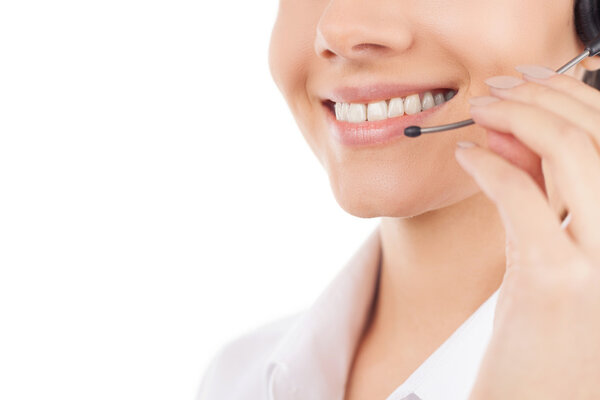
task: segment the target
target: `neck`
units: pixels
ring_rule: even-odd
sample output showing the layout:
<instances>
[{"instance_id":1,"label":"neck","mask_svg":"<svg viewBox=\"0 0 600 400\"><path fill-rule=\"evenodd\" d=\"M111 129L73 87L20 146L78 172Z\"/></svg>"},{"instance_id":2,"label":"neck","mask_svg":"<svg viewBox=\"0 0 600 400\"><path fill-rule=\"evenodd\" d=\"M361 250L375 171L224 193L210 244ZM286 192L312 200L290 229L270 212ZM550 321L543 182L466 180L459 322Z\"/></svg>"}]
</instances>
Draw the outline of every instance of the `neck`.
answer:
<instances>
[{"instance_id":1,"label":"neck","mask_svg":"<svg viewBox=\"0 0 600 400\"><path fill-rule=\"evenodd\" d=\"M406 331L409 326L413 331L421 329L436 329L462 322L478 308L501 284L505 270L505 233L497 208L481 191L474 195L454 205L409 218L383 218L380 227L382 251L380 279L376 297L373 325L388 332Z\"/></svg>"}]
</instances>

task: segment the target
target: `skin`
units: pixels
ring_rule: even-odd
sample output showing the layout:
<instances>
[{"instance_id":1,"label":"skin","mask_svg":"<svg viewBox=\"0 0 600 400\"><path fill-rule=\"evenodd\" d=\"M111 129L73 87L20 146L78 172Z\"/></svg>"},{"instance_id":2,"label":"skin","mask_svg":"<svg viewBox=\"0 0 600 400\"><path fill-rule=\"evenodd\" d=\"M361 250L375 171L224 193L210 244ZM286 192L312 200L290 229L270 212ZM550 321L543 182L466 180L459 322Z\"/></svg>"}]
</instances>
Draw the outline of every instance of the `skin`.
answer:
<instances>
[{"instance_id":1,"label":"skin","mask_svg":"<svg viewBox=\"0 0 600 400\"><path fill-rule=\"evenodd\" d=\"M535 374L530 382L509 370L515 360L538 372L558 357L544 359L543 353L571 339L566 325L562 336L552 338L526 361L506 349L529 345L525 340L548 334L560 313L540 314L536 296L546 299L557 292L564 296L558 301L585 306L586 311L600 315L600 301L594 297L572 300L573 290L556 290L558 283L584 291L597 281L587 252L580 251L571 231L557 231L558 215L565 206L574 211L584 195L583 188L572 195L567 173L543 152L523 132L537 132L549 115L539 112L561 113L556 104L536 104L531 93L549 87L547 82L563 82L553 87L560 105L573 98L570 115L561 115L562 126L576 125L575 112L600 103L589 91L575 91L563 81L579 84L585 70L600 69L599 57L589 58L559 77L520 86L520 96L500 103L478 108L502 110L501 117L484 119L484 111L472 116L468 98L514 91L489 88L484 79L499 75L523 76L513 68L521 64L539 64L555 69L585 49L575 33L571 0L404 1L366 0L281 0L269 47L269 64L272 75L309 146L326 171L337 203L350 214L364 218L381 217L381 278L372 312L349 369L345 400L386 398L503 283L521 297L501 291L496 312L504 322L494 326L494 338L482 366L473 399L532 397L545 393L518 392L522 387L537 388ZM460 129L360 148L349 148L335 141L329 131L321 102L328 90L341 86L359 86L382 82L429 82L433 76L460 88L454 100L428 120L425 127L472 118L477 124ZM576 226L581 238L600 237L599 225L580 226L591 219L579 214ZM567 280L563 268L548 269L559 260L562 266L578 265L586 279ZM550 229L516 235L519 220L527 222L538 214L539 227ZM600 190L591 181L597 175L587 172L587 187L598 192L587 196L598 203ZM475 141L479 146L457 152L456 141ZM531 260L515 255L541 253L553 256ZM591 341L584 336L580 355L590 351ZM564 142L553 141L554 151L564 153ZM576 363L575 351L561 355ZM533 194L532 186L545 196L543 202ZM591 320L579 311L579 325ZM581 181L581 175L570 175L571 181ZM560 270L560 280L549 272ZM513 192L517 201L505 200ZM507 243L511 243L512 253L507 254ZM589 329L600 334L598 325ZM539 282L540 273L549 280Z\"/></svg>"}]
</instances>

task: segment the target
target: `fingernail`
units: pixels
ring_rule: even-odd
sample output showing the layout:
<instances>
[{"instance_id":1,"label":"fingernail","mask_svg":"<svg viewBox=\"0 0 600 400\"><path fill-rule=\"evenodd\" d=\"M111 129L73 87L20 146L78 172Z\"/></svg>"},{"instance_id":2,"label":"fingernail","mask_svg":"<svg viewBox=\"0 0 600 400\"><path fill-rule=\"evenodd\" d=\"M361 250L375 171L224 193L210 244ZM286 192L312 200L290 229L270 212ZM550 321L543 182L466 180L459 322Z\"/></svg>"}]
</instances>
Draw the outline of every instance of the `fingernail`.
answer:
<instances>
[{"instance_id":1,"label":"fingernail","mask_svg":"<svg viewBox=\"0 0 600 400\"><path fill-rule=\"evenodd\" d=\"M485 81L486 84L492 87L500 89L507 89L515 87L522 84L527 82L517 77L505 75L497 76L487 78Z\"/></svg>"},{"instance_id":2,"label":"fingernail","mask_svg":"<svg viewBox=\"0 0 600 400\"><path fill-rule=\"evenodd\" d=\"M468 101L471 105L476 106L482 106L496 102L501 100L499 98L492 96L476 96L468 99Z\"/></svg>"},{"instance_id":3,"label":"fingernail","mask_svg":"<svg viewBox=\"0 0 600 400\"><path fill-rule=\"evenodd\" d=\"M537 65L525 64L527 65L519 65L515 67L516 70L524 74L534 78L542 79L546 79L552 76L557 75L557 73L551 69L545 66Z\"/></svg>"},{"instance_id":4,"label":"fingernail","mask_svg":"<svg viewBox=\"0 0 600 400\"><path fill-rule=\"evenodd\" d=\"M468 148L472 147L477 146L476 143L469 141L459 141L455 143L457 144L456 145L461 148Z\"/></svg>"}]
</instances>

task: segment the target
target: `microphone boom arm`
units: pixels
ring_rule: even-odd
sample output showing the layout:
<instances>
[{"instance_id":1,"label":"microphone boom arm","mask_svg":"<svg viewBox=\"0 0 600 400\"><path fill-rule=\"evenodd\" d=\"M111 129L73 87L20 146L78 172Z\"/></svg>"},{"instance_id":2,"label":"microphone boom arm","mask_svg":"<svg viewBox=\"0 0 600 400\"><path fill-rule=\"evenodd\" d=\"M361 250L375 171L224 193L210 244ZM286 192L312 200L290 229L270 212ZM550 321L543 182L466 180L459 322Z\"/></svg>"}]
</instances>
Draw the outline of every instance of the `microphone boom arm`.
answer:
<instances>
[{"instance_id":1,"label":"microphone boom arm","mask_svg":"<svg viewBox=\"0 0 600 400\"><path fill-rule=\"evenodd\" d=\"M418 126L410 126L404 129L405 136L412 137L417 137L424 133L431 133L455 129L474 124L473 119L469 119L453 123L426 128L422 128ZM589 56L594 56L600 53L600 35L597 36L586 48L582 53L568 62L557 70L555 72L562 74L581 61Z\"/></svg>"}]
</instances>

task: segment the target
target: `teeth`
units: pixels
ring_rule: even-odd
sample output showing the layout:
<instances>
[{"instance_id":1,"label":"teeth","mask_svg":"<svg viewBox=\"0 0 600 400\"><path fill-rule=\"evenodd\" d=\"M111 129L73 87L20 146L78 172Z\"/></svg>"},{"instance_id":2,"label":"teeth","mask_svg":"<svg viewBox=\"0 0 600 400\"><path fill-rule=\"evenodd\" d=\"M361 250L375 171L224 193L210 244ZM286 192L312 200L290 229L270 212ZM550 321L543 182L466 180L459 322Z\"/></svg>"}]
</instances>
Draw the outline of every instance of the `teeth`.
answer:
<instances>
[{"instance_id":1,"label":"teeth","mask_svg":"<svg viewBox=\"0 0 600 400\"><path fill-rule=\"evenodd\" d=\"M335 103L335 106L334 106L336 118L338 120L343 120L341 112L342 106L345 103Z\"/></svg>"},{"instance_id":2,"label":"teeth","mask_svg":"<svg viewBox=\"0 0 600 400\"><path fill-rule=\"evenodd\" d=\"M368 104L367 113L367 121L373 121L382 120L387 118L388 111L388 107L386 101L377 102Z\"/></svg>"},{"instance_id":3,"label":"teeth","mask_svg":"<svg viewBox=\"0 0 600 400\"><path fill-rule=\"evenodd\" d=\"M389 103L388 112L388 118L390 118L403 115L404 113L404 102L402 98L392 98Z\"/></svg>"},{"instance_id":4,"label":"teeth","mask_svg":"<svg viewBox=\"0 0 600 400\"><path fill-rule=\"evenodd\" d=\"M359 123L367 121L376 121L401 116L405 114L411 115L428 109L443 103L451 99L457 92L453 90L449 90L445 94L437 92L434 96L431 91L423 93L422 101L419 94L412 94L403 99L399 97L365 104L357 103L335 103L334 107L336 119L340 121L345 121L355 123Z\"/></svg>"},{"instance_id":5,"label":"teeth","mask_svg":"<svg viewBox=\"0 0 600 400\"><path fill-rule=\"evenodd\" d=\"M341 114L342 120L344 121L348 121L348 114L350 103L342 103Z\"/></svg>"},{"instance_id":6,"label":"teeth","mask_svg":"<svg viewBox=\"0 0 600 400\"><path fill-rule=\"evenodd\" d=\"M348 121L348 111L350 104L348 103L335 103L335 109L336 119L342 121Z\"/></svg>"},{"instance_id":7,"label":"teeth","mask_svg":"<svg viewBox=\"0 0 600 400\"><path fill-rule=\"evenodd\" d=\"M425 110L430 108L434 106L435 105L433 96L431 92L426 92L423 97L422 104L422 109Z\"/></svg>"},{"instance_id":8,"label":"teeth","mask_svg":"<svg viewBox=\"0 0 600 400\"><path fill-rule=\"evenodd\" d=\"M415 114L421 111L422 111L420 98L418 94L414 94L406 97L405 102L404 100L405 113L410 115L411 114Z\"/></svg>"},{"instance_id":9,"label":"teeth","mask_svg":"<svg viewBox=\"0 0 600 400\"><path fill-rule=\"evenodd\" d=\"M351 103L348 110L348 122L361 122L366 121L366 108L365 104L363 104Z\"/></svg>"},{"instance_id":10,"label":"teeth","mask_svg":"<svg viewBox=\"0 0 600 400\"><path fill-rule=\"evenodd\" d=\"M443 94L441 93L439 93L435 95L434 98L435 105L438 105L445 102L445 99ZM336 104L337 106L337 103Z\"/></svg>"}]
</instances>

